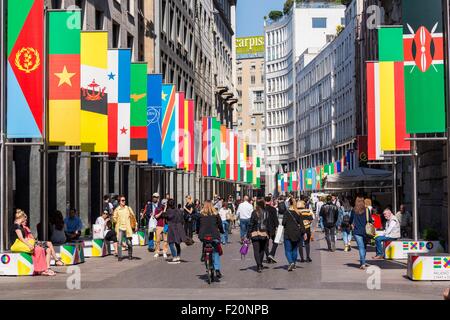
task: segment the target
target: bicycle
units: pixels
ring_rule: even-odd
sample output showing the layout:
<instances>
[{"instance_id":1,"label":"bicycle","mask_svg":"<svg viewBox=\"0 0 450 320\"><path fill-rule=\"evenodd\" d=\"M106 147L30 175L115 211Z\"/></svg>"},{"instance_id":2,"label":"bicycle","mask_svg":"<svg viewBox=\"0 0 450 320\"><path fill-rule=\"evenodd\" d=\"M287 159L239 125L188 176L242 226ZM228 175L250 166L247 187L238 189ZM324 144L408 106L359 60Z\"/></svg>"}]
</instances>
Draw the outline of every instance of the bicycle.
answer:
<instances>
[{"instance_id":1,"label":"bicycle","mask_svg":"<svg viewBox=\"0 0 450 320\"><path fill-rule=\"evenodd\" d=\"M206 236L204 240L203 241L203 254L206 270L208 277L208 284L211 284L214 280L214 259L213 255L214 251L214 245L213 240L211 236Z\"/></svg>"}]
</instances>

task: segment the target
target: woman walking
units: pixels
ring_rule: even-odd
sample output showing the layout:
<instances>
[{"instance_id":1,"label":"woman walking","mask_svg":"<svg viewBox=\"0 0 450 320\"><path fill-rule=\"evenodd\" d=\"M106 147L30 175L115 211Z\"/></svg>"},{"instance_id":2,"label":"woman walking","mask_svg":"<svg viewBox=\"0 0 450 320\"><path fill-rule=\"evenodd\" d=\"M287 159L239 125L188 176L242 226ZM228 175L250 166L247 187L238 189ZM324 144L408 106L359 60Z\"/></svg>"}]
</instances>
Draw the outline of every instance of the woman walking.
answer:
<instances>
[{"instance_id":1,"label":"woman walking","mask_svg":"<svg viewBox=\"0 0 450 320\"><path fill-rule=\"evenodd\" d=\"M169 199L167 203L167 207L166 211L163 215L164 218L166 218L168 225L168 241L170 250L173 258L169 263L173 264L177 264L181 263L181 248L180 244L186 240L185 232L183 226L183 221L184 219L182 211L176 208L176 204L173 199Z\"/></svg>"},{"instance_id":2,"label":"woman walking","mask_svg":"<svg viewBox=\"0 0 450 320\"><path fill-rule=\"evenodd\" d=\"M351 250L352 230L352 228L350 222L351 217L353 213L353 208L351 204L351 198L349 197L347 198L346 198L343 204L342 212L341 216L339 220L339 224L338 226L342 234L344 245L344 251L347 252Z\"/></svg>"},{"instance_id":3,"label":"woman walking","mask_svg":"<svg viewBox=\"0 0 450 320\"><path fill-rule=\"evenodd\" d=\"M299 251L301 259L300 261L301 263L308 262L308 263L313 261L310 257L310 248L311 234L312 236L311 229L312 222L314 219L313 214L311 210L306 208L305 202L300 200L301 201L297 201L297 210L302 217L305 229L305 234L300 238ZM306 254L306 261L304 258L303 247L305 248ZM305 237L306 234L306 239Z\"/></svg>"},{"instance_id":4,"label":"woman walking","mask_svg":"<svg viewBox=\"0 0 450 320\"><path fill-rule=\"evenodd\" d=\"M213 266L215 271L216 277L218 279L222 278L221 270L220 255L218 250L220 245L221 239L221 235L227 235L227 231L224 228L223 221L213 206L211 201L207 200L204 205L199 221L199 237L200 241L204 242L207 237L211 237L214 243L213 248ZM203 248L202 250L202 259L203 257Z\"/></svg>"},{"instance_id":5,"label":"woman walking","mask_svg":"<svg viewBox=\"0 0 450 320\"><path fill-rule=\"evenodd\" d=\"M366 247L368 239L366 232L366 226L367 222L372 222L369 211L369 208L366 208L363 197L357 197L355 201L355 205L350 219L350 223L352 227L354 236L358 246L360 261L360 269L365 270L367 266L366 261Z\"/></svg>"},{"instance_id":6,"label":"woman walking","mask_svg":"<svg viewBox=\"0 0 450 320\"><path fill-rule=\"evenodd\" d=\"M125 196L119 196L119 206L114 210L113 217L113 222L115 223L116 233L118 237L118 261L123 261L122 252L122 242L125 237L128 250L128 259L132 261L132 255L133 251L132 242L133 231L137 232L138 227L136 217L133 211L130 207L126 205L126 200Z\"/></svg>"},{"instance_id":7,"label":"woman walking","mask_svg":"<svg viewBox=\"0 0 450 320\"><path fill-rule=\"evenodd\" d=\"M219 214L223 228L223 229L227 231L221 235L221 241L223 245L227 244L228 242L228 232L231 216L231 211L228 207L228 203L224 202L223 201L222 207L219 211Z\"/></svg>"},{"instance_id":8,"label":"woman walking","mask_svg":"<svg viewBox=\"0 0 450 320\"><path fill-rule=\"evenodd\" d=\"M183 208L184 220L185 221L184 226L184 230L187 237L191 239L193 238L193 230L195 217L194 216L194 210L195 208L192 197L189 195L185 197L186 202Z\"/></svg>"},{"instance_id":9,"label":"woman walking","mask_svg":"<svg viewBox=\"0 0 450 320\"><path fill-rule=\"evenodd\" d=\"M269 234L268 236L267 226L269 214L265 209L265 202L262 200L257 200L256 203L256 209L252 213L250 220L249 228L247 236L252 242L255 260L257 265L257 272L261 274L263 267L263 260L265 252L266 247L268 244Z\"/></svg>"},{"instance_id":10,"label":"woman walking","mask_svg":"<svg viewBox=\"0 0 450 320\"><path fill-rule=\"evenodd\" d=\"M286 212L283 217L282 225L284 226L284 240L285 254L289 264L288 269L289 272L294 270L296 268L297 254L301 238L307 239L306 230L304 224L303 217L294 205L293 201L290 201L290 208Z\"/></svg>"}]
</instances>

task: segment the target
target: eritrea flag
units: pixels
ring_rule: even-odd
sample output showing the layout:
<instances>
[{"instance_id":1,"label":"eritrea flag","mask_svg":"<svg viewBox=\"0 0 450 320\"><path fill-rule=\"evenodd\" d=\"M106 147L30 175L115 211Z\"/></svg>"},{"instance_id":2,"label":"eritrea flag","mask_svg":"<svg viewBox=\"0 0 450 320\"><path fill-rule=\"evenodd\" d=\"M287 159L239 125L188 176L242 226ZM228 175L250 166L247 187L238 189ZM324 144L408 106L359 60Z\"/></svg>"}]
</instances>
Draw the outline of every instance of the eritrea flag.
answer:
<instances>
[{"instance_id":1,"label":"eritrea flag","mask_svg":"<svg viewBox=\"0 0 450 320\"><path fill-rule=\"evenodd\" d=\"M402 8L403 14L404 68L406 111L406 129L409 134L445 132L445 83L443 23L443 9L441 0L429 0L425 2L420 0L403 1Z\"/></svg>"},{"instance_id":2,"label":"eritrea flag","mask_svg":"<svg viewBox=\"0 0 450 320\"><path fill-rule=\"evenodd\" d=\"M47 23L48 23L47 39L48 47L48 66L49 72L48 76L49 124L49 144L53 146L80 146L80 119L81 115L80 82L80 61L81 33L81 11L67 11L60 10L56 11L49 11Z\"/></svg>"},{"instance_id":3,"label":"eritrea flag","mask_svg":"<svg viewBox=\"0 0 450 320\"><path fill-rule=\"evenodd\" d=\"M7 138L42 138L43 128L43 119L44 103L43 99L44 69L45 54L44 49L44 0L7 0L7 116Z\"/></svg>"}]
</instances>

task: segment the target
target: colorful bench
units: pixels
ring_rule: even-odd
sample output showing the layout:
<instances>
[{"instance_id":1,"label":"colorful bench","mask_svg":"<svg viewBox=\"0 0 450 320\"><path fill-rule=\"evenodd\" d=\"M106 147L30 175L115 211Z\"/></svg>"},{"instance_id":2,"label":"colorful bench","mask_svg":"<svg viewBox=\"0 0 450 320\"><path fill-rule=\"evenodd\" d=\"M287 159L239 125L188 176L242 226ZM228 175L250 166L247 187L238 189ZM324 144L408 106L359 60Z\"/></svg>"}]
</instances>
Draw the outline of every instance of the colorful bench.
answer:
<instances>
[{"instance_id":1,"label":"colorful bench","mask_svg":"<svg viewBox=\"0 0 450 320\"><path fill-rule=\"evenodd\" d=\"M57 255L62 261L66 265L74 265L86 262L85 261L84 250L82 241L78 241L80 242L67 243L63 245L54 247ZM55 265L55 261L51 260L51 265Z\"/></svg>"},{"instance_id":2,"label":"colorful bench","mask_svg":"<svg viewBox=\"0 0 450 320\"><path fill-rule=\"evenodd\" d=\"M103 239L95 239L91 240L84 240L84 249L83 247L85 257L104 257L108 255L108 250L106 241Z\"/></svg>"},{"instance_id":3,"label":"colorful bench","mask_svg":"<svg viewBox=\"0 0 450 320\"><path fill-rule=\"evenodd\" d=\"M26 253L15 253L5 252L0 254L0 276L32 276L34 273L34 268L32 258L30 254Z\"/></svg>"},{"instance_id":4,"label":"colorful bench","mask_svg":"<svg viewBox=\"0 0 450 320\"><path fill-rule=\"evenodd\" d=\"M391 260L395 260L408 259L408 254L413 253L441 253L445 251L439 241L422 241L400 240L395 241L385 241L385 258Z\"/></svg>"},{"instance_id":5,"label":"colorful bench","mask_svg":"<svg viewBox=\"0 0 450 320\"><path fill-rule=\"evenodd\" d=\"M407 275L409 279L416 281L450 281L450 254L417 253L413 253L408 255Z\"/></svg>"}]
</instances>

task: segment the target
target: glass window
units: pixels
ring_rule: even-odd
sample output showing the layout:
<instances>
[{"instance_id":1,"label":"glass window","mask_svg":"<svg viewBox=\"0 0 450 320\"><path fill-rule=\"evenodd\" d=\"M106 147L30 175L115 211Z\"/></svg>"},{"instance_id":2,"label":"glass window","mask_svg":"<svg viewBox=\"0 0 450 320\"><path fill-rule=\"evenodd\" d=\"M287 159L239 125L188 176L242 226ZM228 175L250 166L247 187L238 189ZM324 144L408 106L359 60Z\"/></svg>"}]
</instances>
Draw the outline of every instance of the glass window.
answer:
<instances>
[{"instance_id":1,"label":"glass window","mask_svg":"<svg viewBox=\"0 0 450 320\"><path fill-rule=\"evenodd\" d=\"M327 28L327 18L312 18L312 28Z\"/></svg>"}]
</instances>

